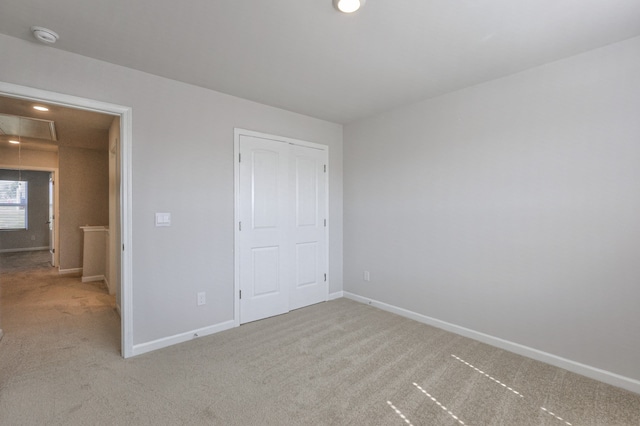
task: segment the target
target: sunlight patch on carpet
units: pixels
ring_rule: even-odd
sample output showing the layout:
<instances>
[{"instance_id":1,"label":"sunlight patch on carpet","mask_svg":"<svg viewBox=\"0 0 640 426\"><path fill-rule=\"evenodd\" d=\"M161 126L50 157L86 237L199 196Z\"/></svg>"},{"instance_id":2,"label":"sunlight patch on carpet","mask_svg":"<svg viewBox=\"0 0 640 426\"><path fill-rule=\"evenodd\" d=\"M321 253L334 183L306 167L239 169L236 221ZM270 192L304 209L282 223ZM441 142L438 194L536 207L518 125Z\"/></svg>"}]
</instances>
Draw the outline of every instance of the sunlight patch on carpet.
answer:
<instances>
[{"instance_id":1,"label":"sunlight patch on carpet","mask_svg":"<svg viewBox=\"0 0 640 426\"><path fill-rule=\"evenodd\" d=\"M454 419L460 423L461 425L465 425L465 423L460 419L445 406L436 399L420 386L414 382L413 385L428 397L445 411Z\"/></svg>"},{"instance_id":2,"label":"sunlight patch on carpet","mask_svg":"<svg viewBox=\"0 0 640 426\"><path fill-rule=\"evenodd\" d=\"M469 363L464 360L453 354L451 354L451 356L483 375L493 381L499 384L520 397L524 396L519 392L515 390L498 380L493 377L487 373L481 370Z\"/></svg>"},{"instance_id":3,"label":"sunlight patch on carpet","mask_svg":"<svg viewBox=\"0 0 640 426\"><path fill-rule=\"evenodd\" d=\"M395 411L397 415L405 421L409 426L413 426L412 424L400 410L396 407L389 401L387 401L387 404Z\"/></svg>"},{"instance_id":4,"label":"sunlight patch on carpet","mask_svg":"<svg viewBox=\"0 0 640 426\"><path fill-rule=\"evenodd\" d=\"M562 421L567 425L570 426L572 426L572 424L561 417L552 412L547 409L543 407L540 407L541 409L550 415L556 418L557 420Z\"/></svg>"}]
</instances>

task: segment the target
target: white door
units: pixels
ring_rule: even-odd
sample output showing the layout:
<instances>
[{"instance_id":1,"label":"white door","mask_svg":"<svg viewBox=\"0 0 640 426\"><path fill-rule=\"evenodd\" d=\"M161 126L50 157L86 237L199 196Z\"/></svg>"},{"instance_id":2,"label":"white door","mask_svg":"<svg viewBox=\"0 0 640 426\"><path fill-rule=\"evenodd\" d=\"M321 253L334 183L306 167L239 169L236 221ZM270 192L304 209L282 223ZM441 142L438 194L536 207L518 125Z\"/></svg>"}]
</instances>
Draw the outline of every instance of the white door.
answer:
<instances>
[{"instance_id":1,"label":"white door","mask_svg":"<svg viewBox=\"0 0 640 426\"><path fill-rule=\"evenodd\" d=\"M326 176L327 150L308 146L297 145L289 140L255 134L240 134L237 139L239 156L237 199L238 216L237 243L237 271L239 291L239 322L244 323L284 313L297 308L328 300L327 268L327 180Z\"/></svg>"},{"instance_id":2,"label":"white door","mask_svg":"<svg viewBox=\"0 0 640 426\"><path fill-rule=\"evenodd\" d=\"M242 135L240 139L240 167L239 198L240 210L239 235L240 253L239 257L240 305L240 322L244 323L284 313L289 311L288 260L287 234L288 220L288 168L288 144L275 141Z\"/></svg>"},{"instance_id":3,"label":"white door","mask_svg":"<svg viewBox=\"0 0 640 426\"><path fill-rule=\"evenodd\" d=\"M291 149L290 174L290 198L291 204L290 211L294 214L290 226L290 239L293 246L292 258L294 265L290 272L291 290L290 309L295 309L328 300L328 292L327 274L326 217L326 177L325 167L327 160L326 151L317 149L292 145Z\"/></svg>"}]
</instances>

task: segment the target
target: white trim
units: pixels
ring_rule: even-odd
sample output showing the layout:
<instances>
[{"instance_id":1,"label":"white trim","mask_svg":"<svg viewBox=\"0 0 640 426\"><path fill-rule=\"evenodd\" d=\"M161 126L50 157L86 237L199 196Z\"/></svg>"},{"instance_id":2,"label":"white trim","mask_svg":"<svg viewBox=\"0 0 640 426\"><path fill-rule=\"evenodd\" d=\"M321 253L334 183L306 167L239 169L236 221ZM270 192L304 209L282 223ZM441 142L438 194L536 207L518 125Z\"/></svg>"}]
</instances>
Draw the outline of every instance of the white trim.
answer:
<instances>
[{"instance_id":1,"label":"white trim","mask_svg":"<svg viewBox=\"0 0 640 426\"><path fill-rule=\"evenodd\" d=\"M337 291L339 292L330 293L328 297L328 301L334 300L345 297L343 291Z\"/></svg>"},{"instance_id":2,"label":"white trim","mask_svg":"<svg viewBox=\"0 0 640 426\"><path fill-rule=\"evenodd\" d=\"M106 281L106 279L104 275L97 275L95 276L89 276L85 277L83 276L81 280L83 283L90 282L102 281Z\"/></svg>"},{"instance_id":3,"label":"white trim","mask_svg":"<svg viewBox=\"0 0 640 426\"><path fill-rule=\"evenodd\" d=\"M11 253L35 251L43 251L51 249L47 246L42 246L40 247L27 247L23 248L5 249L0 249L0 253Z\"/></svg>"},{"instance_id":4,"label":"white trim","mask_svg":"<svg viewBox=\"0 0 640 426\"><path fill-rule=\"evenodd\" d=\"M392 305L345 291L343 297L362 303L438 328L460 335L524 356L609 384L640 394L640 381L561 357L526 346L483 333L440 320Z\"/></svg>"},{"instance_id":5,"label":"white trim","mask_svg":"<svg viewBox=\"0 0 640 426\"><path fill-rule=\"evenodd\" d=\"M234 272L234 322L236 327L240 325L240 305L239 296L240 286L239 277L240 253L238 249L240 244L240 237L238 227L240 220L240 198L239 194L240 184L240 165L238 159L240 152L240 136L247 136L276 141L325 151L327 155L327 171L325 175L326 182L325 183L326 191L325 216L327 219L327 226L325 227L326 243L326 263L327 285L327 293L330 286L330 273L329 250L330 240L329 240L331 221L329 217L329 201L330 197L329 178L330 167L329 166L329 146L321 144L280 136L239 128L234 128L234 155L233 159L234 169ZM329 300L328 295L326 300Z\"/></svg>"},{"instance_id":6,"label":"white trim","mask_svg":"<svg viewBox=\"0 0 640 426\"><path fill-rule=\"evenodd\" d=\"M170 346L206 336L227 330L235 327L235 320L230 320L225 322L187 332L182 333L141 344L133 345L132 356L136 356Z\"/></svg>"},{"instance_id":7,"label":"white trim","mask_svg":"<svg viewBox=\"0 0 640 426\"><path fill-rule=\"evenodd\" d=\"M83 229L84 232L108 232L108 227L102 226L81 226L78 228Z\"/></svg>"},{"instance_id":8,"label":"white trim","mask_svg":"<svg viewBox=\"0 0 640 426\"><path fill-rule=\"evenodd\" d=\"M70 268L68 269L59 269L58 273L60 274L58 275L64 275L81 274L83 270L83 268Z\"/></svg>"},{"instance_id":9,"label":"white trim","mask_svg":"<svg viewBox=\"0 0 640 426\"><path fill-rule=\"evenodd\" d=\"M239 136L241 135L280 142L312 148L320 150L326 150L328 153L328 147L329 146L313 142L310 142L292 138L270 134L239 128L234 128L234 141L239 141Z\"/></svg>"},{"instance_id":10,"label":"white trim","mask_svg":"<svg viewBox=\"0 0 640 426\"><path fill-rule=\"evenodd\" d=\"M121 251L121 301L123 308L121 326L121 348L122 356L126 358L133 355L133 320L132 241L132 143L133 139L132 126L132 109L128 107L70 95L2 82L0 80L0 95L36 101L40 101L67 107L86 110L108 114L120 117L121 134L119 139L121 148L121 189L120 193L121 199L120 221L121 225L121 241L126 250ZM59 250L56 250L56 257L58 261ZM58 237L55 244L59 243Z\"/></svg>"},{"instance_id":11,"label":"white trim","mask_svg":"<svg viewBox=\"0 0 640 426\"><path fill-rule=\"evenodd\" d=\"M240 181L240 165L238 160L240 151L240 136L242 133L241 129L234 128L234 155L233 159L234 169L234 222L233 226L234 230L234 292L233 296L234 302L234 315L233 319L235 328L236 327L240 326L240 300L239 296L240 286L239 276L240 268L240 254L238 249L240 245L240 237L238 229L238 224L240 221L240 197L239 193Z\"/></svg>"}]
</instances>

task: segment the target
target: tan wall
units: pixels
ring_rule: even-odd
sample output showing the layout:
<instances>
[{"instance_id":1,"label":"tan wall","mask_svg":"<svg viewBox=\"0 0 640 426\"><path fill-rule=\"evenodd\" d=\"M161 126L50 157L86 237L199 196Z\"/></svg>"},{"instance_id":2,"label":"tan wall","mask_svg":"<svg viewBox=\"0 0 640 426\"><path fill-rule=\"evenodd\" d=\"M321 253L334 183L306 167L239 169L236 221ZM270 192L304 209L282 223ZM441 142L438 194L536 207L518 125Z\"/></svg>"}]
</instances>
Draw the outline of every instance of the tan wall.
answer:
<instances>
[{"instance_id":1,"label":"tan wall","mask_svg":"<svg viewBox=\"0 0 640 426\"><path fill-rule=\"evenodd\" d=\"M0 167L5 166L18 166L18 165L35 167L54 168L58 167L58 152L40 151L22 149L19 154L18 148L12 147L0 147Z\"/></svg>"},{"instance_id":2,"label":"tan wall","mask_svg":"<svg viewBox=\"0 0 640 426\"><path fill-rule=\"evenodd\" d=\"M120 269L119 265L120 241L120 225L119 220L120 202L119 198L120 194L119 164L118 160L120 151L119 141L120 135L120 117L114 119L109 131L109 231L108 244L109 252L107 258L107 270L106 274L109 285L109 290L111 294L115 293L118 306L120 306L120 281L118 273Z\"/></svg>"},{"instance_id":3,"label":"tan wall","mask_svg":"<svg viewBox=\"0 0 640 426\"><path fill-rule=\"evenodd\" d=\"M64 147L59 148L59 162L60 176L59 180L60 204L59 208L60 214L59 220L60 230L60 262L59 266L61 270L78 268L82 267L83 234L80 226L90 225L95 226L99 225L107 226L109 222L109 180L108 151L102 151Z\"/></svg>"}]
</instances>

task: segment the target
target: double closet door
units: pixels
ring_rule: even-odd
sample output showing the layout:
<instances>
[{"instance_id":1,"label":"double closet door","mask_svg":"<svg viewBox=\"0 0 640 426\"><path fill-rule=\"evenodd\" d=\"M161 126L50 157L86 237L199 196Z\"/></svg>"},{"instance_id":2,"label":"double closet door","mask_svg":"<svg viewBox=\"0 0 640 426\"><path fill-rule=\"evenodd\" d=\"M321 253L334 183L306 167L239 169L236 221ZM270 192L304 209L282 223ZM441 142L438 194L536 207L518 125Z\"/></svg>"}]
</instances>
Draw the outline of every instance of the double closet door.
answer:
<instances>
[{"instance_id":1,"label":"double closet door","mask_svg":"<svg viewBox=\"0 0 640 426\"><path fill-rule=\"evenodd\" d=\"M236 131L238 158L238 177L236 197L237 212L236 267L239 290L239 323L254 321L327 300L328 296L327 219L327 150L325 146L248 132Z\"/></svg>"}]
</instances>

